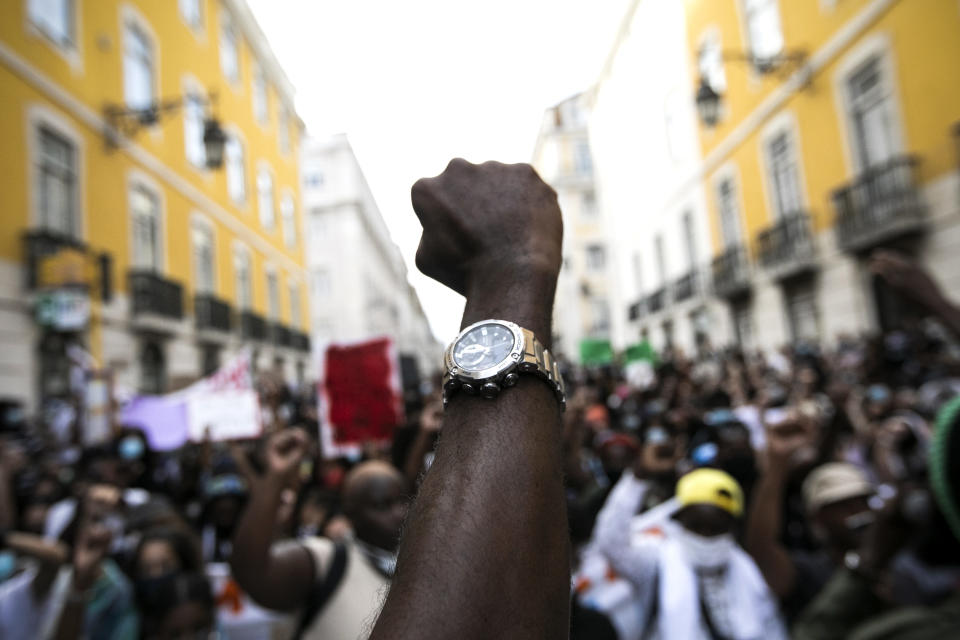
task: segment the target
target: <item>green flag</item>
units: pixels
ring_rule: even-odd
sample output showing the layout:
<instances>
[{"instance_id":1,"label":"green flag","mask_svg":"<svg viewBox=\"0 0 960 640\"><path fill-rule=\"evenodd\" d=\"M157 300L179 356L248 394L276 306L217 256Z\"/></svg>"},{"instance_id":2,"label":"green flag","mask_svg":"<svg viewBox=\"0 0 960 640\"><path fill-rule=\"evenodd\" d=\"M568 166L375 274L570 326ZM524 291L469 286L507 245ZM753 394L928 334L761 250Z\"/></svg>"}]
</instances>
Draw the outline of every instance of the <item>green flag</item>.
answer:
<instances>
[{"instance_id":1,"label":"green flag","mask_svg":"<svg viewBox=\"0 0 960 640\"><path fill-rule=\"evenodd\" d=\"M624 359L626 363L638 361L647 361L655 365L657 361L657 356L652 346L648 340L643 340L642 342L629 346L624 353Z\"/></svg>"},{"instance_id":2,"label":"green flag","mask_svg":"<svg viewBox=\"0 0 960 640\"><path fill-rule=\"evenodd\" d=\"M611 363L613 359L613 351L609 340L597 339L583 339L580 343L580 360L583 365L602 365Z\"/></svg>"}]
</instances>

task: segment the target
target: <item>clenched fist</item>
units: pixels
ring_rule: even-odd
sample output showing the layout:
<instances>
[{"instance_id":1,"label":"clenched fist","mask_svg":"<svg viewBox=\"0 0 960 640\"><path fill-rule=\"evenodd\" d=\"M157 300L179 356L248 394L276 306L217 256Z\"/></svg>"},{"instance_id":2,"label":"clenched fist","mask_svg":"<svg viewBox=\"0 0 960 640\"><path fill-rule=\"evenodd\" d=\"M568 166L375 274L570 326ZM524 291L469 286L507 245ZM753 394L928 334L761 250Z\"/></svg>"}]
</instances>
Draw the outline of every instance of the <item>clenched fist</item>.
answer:
<instances>
[{"instance_id":1,"label":"clenched fist","mask_svg":"<svg viewBox=\"0 0 960 640\"><path fill-rule=\"evenodd\" d=\"M552 188L541 180L533 168L526 164L508 165L496 162L475 165L461 159L453 159L441 175L419 180L412 187L412 203L423 227L423 234L417 254L417 266L422 272L463 295L469 295L470 288L499 280L513 273L557 276L561 262L562 221L556 195Z\"/></svg>"}]
</instances>

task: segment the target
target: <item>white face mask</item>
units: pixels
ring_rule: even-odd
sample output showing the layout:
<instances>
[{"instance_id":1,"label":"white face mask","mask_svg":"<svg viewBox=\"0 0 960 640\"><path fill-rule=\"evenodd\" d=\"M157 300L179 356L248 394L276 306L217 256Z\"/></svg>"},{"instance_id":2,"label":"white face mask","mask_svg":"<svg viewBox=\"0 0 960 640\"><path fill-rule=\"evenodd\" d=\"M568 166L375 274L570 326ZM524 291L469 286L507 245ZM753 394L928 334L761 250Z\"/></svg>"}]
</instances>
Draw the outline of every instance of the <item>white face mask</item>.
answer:
<instances>
[{"instance_id":1,"label":"white face mask","mask_svg":"<svg viewBox=\"0 0 960 640\"><path fill-rule=\"evenodd\" d=\"M681 526L677 526L671 533L671 538L677 541L683 549L684 554L692 566L697 569L715 569L725 566L730 560L736 544L732 534L726 534L710 537L705 537L694 533Z\"/></svg>"}]
</instances>

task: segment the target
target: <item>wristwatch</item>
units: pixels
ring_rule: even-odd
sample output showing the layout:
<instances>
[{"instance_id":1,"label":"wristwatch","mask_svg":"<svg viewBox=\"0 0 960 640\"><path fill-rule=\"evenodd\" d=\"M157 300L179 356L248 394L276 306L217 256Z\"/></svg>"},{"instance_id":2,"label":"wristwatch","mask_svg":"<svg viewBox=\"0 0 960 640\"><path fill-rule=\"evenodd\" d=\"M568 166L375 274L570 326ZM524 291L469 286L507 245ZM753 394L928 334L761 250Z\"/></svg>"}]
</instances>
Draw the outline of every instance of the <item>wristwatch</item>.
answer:
<instances>
[{"instance_id":1,"label":"wristwatch","mask_svg":"<svg viewBox=\"0 0 960 640\"><path fill-rule=\"evenodd\" d=\"M460 392L494 399L502 389L514 386L522 374L532 374L547 382L556 396L562 411L565 407L565 387L556 362L550 353L531 331L509 321L490 319L475 323L465 328L444 352L443 402L445 407L451 395Z\"/></svg>"}]
</instances>

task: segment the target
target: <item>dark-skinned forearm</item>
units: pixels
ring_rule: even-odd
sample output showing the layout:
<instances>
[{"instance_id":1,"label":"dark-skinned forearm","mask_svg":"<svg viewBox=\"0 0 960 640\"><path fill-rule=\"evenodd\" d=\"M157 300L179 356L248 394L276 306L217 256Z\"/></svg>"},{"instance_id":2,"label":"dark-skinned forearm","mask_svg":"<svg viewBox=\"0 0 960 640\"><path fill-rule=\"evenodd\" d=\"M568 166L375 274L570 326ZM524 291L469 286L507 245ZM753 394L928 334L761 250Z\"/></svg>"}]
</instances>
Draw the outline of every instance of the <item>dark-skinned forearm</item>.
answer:
<instances>
[{"instance_id":1,"label":"dark-skinned forearm","mask_svg":"<svg viewBox=\"0 0 960 640\"><path fill-rule=\"evenodd\" d=\"M744 544L745 548L754 559L771 589L779 597L786 597L793 589L795 577L795 568L786 550L779 541L782 527L782 508L786 482L785 471L777 464L770 463L754 490L748 516Z\"/></svg>"},{"instance_id":2,"label":"dark-skinned forearm","mask_svg":"<svg viewBox=\"0 0 960 640\"><path fill-rule=\"evenodd\" d=\"M300 603L274 602L270 595L277 594L276 586L271 579L271 547L274 537L275 523L283 485L281 480L268 475L253 486L250 499L244 511L233 538L233 549L230 561L233 576L244 590L258 603L272 608L293 607Z\"/></svg>"},{"instance_id":3,"label":"dark-skinned forearm","mask_svg":"<svg viewBox=\"0 0 960 640\"><path fill-rule=\"evenodd\" d=\"M452 399L445 414L443 432L430 473L425 478L405 528L396 577L372 638L562 638L567 636L569 587L568 539L562 483L560 410L554 394L544 382L524 375L516 387L504 391L494 400L459 395ZM519 278L512 284L469 295L462 325L492 317L512 321L533 331L549 345L554 276L537 288L531 280Z\"/></svg>"}]
</instances>

